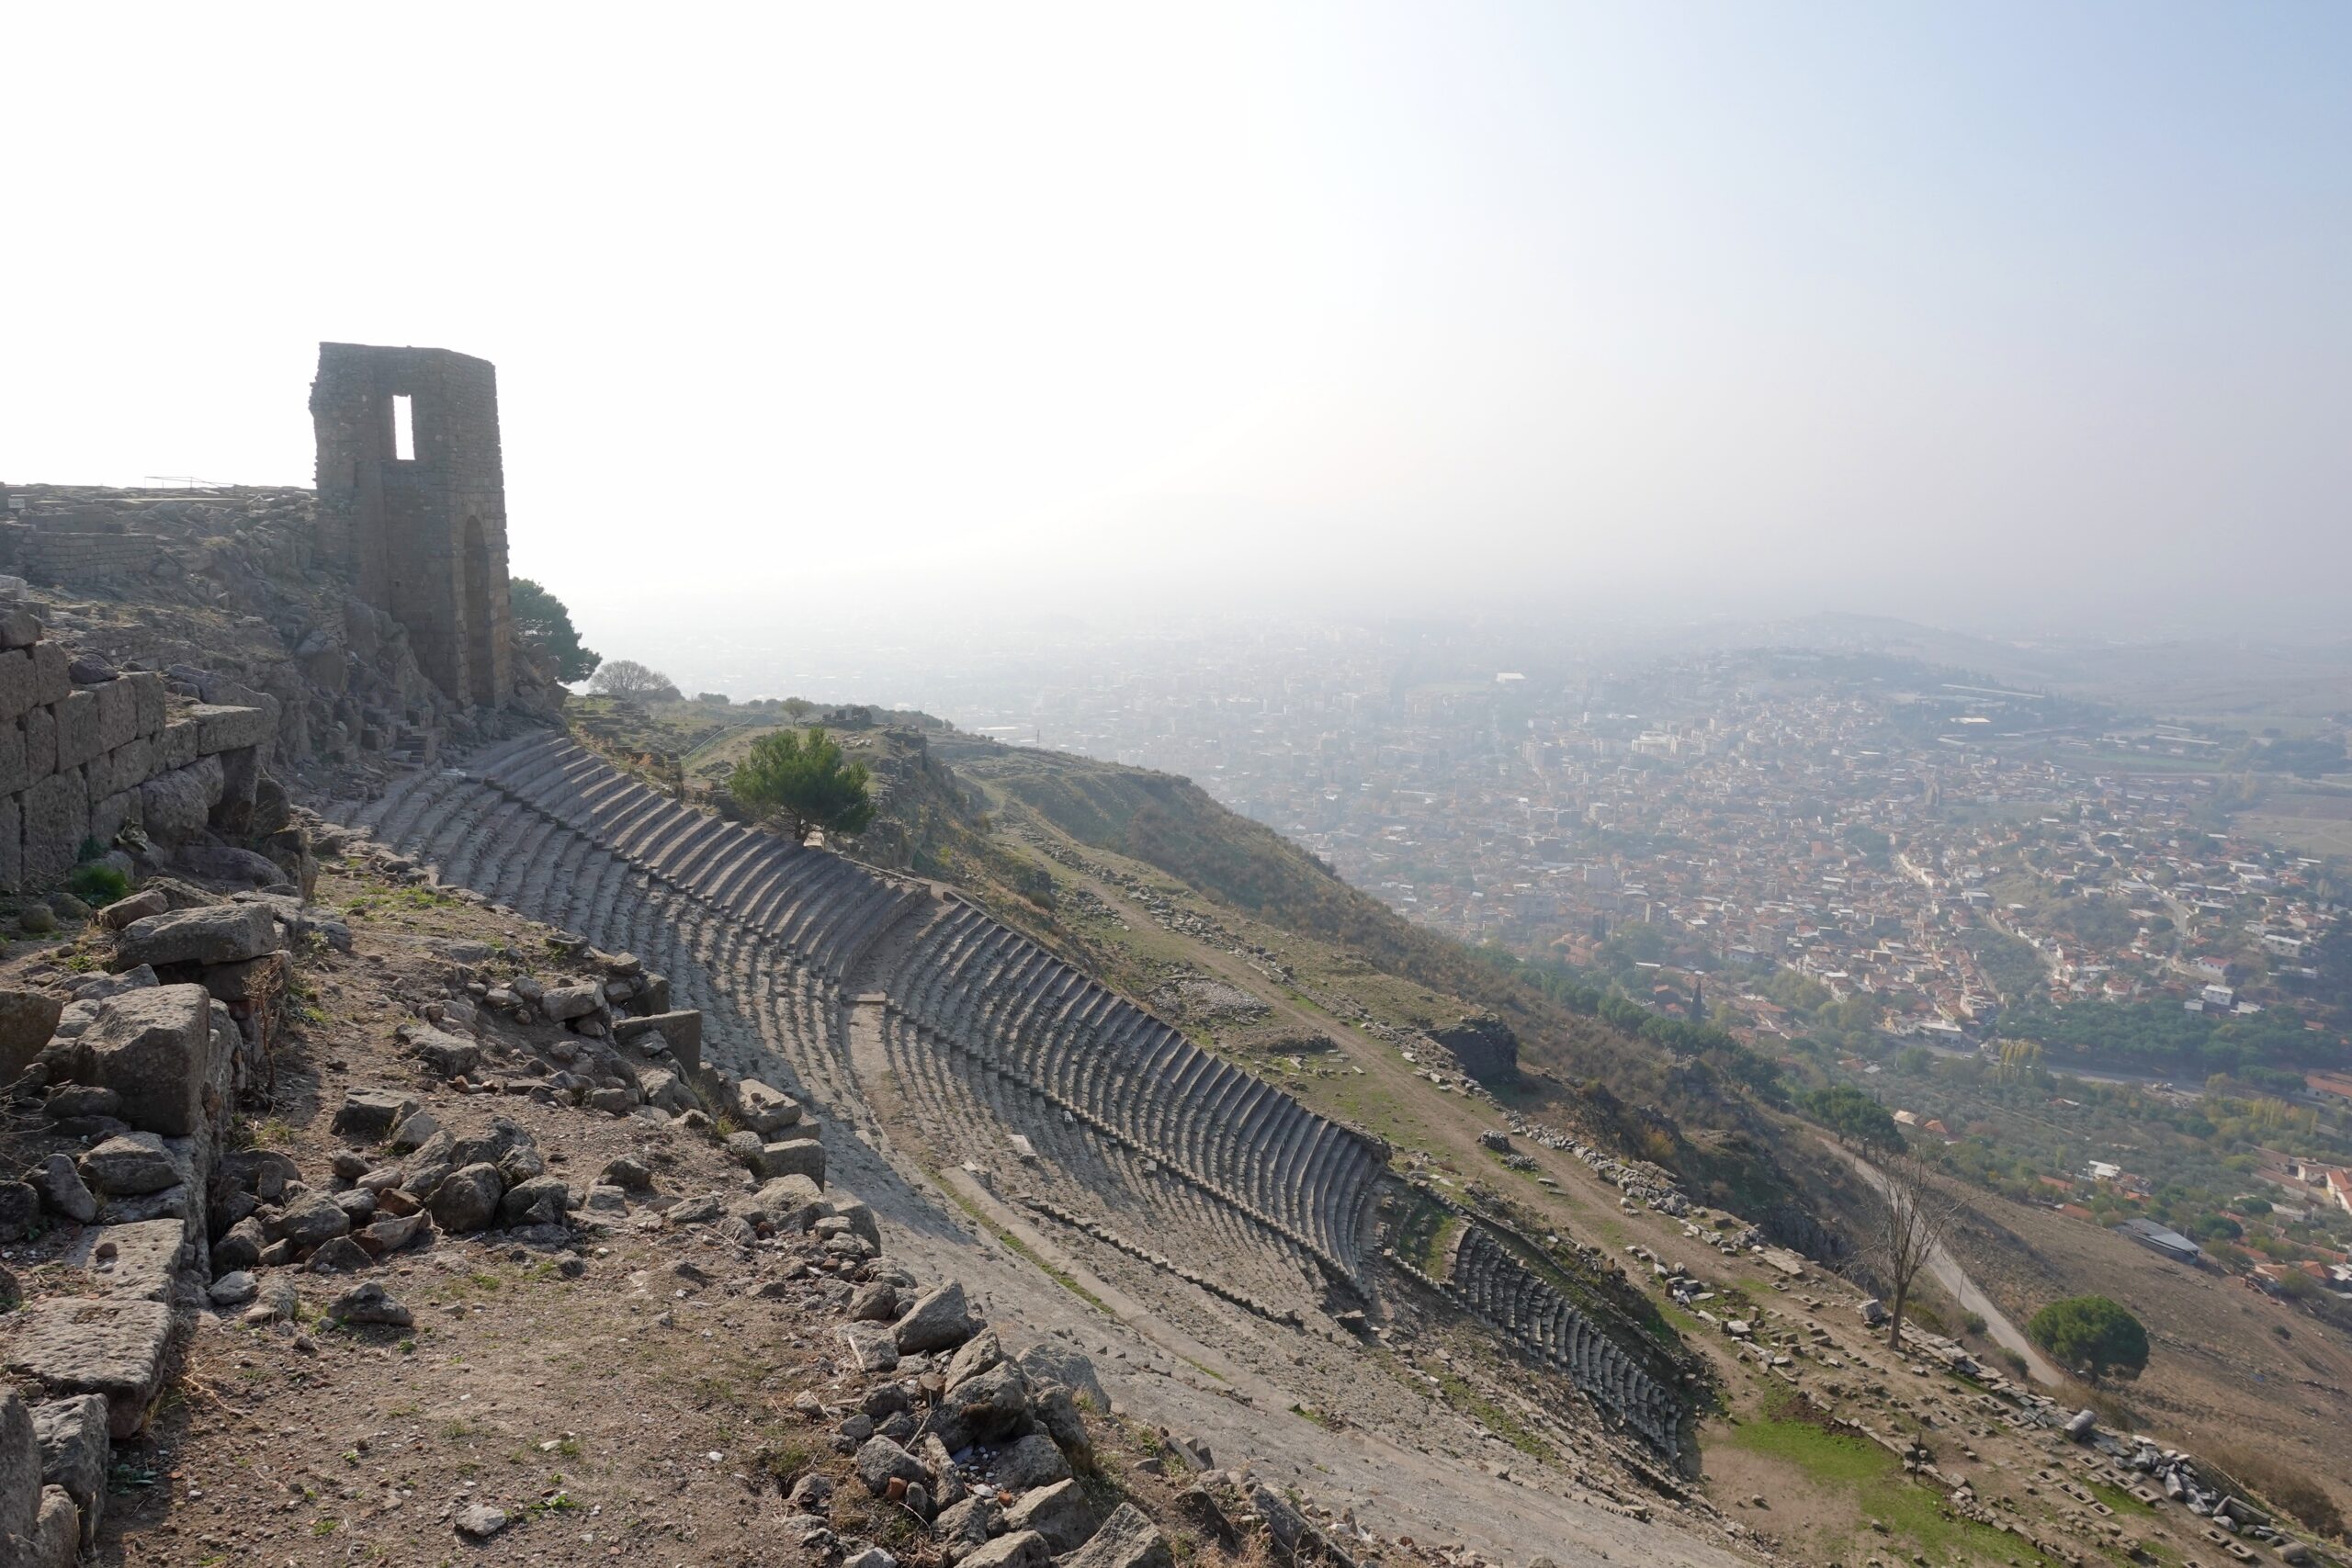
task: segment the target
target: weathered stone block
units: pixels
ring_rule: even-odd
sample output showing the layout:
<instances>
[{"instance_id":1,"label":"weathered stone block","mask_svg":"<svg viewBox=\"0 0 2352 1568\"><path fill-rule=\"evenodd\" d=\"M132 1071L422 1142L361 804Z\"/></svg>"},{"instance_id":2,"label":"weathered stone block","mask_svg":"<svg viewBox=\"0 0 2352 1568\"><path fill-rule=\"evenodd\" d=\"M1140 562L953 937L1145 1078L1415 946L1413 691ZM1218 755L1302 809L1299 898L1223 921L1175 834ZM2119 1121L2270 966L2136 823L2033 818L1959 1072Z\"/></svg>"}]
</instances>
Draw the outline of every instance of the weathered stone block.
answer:
<instances>
[{"instance_id":1,"label":"weathered stone block","mask_svg":"<svg viewBox=\"0 0 2352 1568\"><path fill-rule=\"evenodd\" d=\"M249 745L234 745L218 755L221 764L221 803L210 810L218 819L223 807L252 807L254 793L261 787L261 749ZM241 832L247 832L252 813L246 812L247 820L237 826Z\"/></svg>"},{"instance_id":2,"label":"weathered stone block","mask_svg":"<svg viewBox=\"0 0 2352 1568\"><path fill-rule=\"evenodd\" d=\"M56 773L56 726L53 709L37 705L26 713L21 721L25 740L28 774L36 780Z\"/></svg>"},{"instance_id":3,"label":"weathered stone block","mask_svg":"<svg viewBox=\"0 0 2352 1568\"><path fill-rule=\"evenodd\" d=\"M58 767L62 770L77 767L96 757L104 750L100 738L99 707L96 691L86 689L73 691L56 706Z\"/></svg>"},{"instance_id":4,"label":"weathered stone block","mask_svg":"<svg viewBox=\"0 0 2352 1568\"><path fill-rule=\"evenodd\" d=\"M158 769L172 769L185 767L196 761L198 756L198 728L193 719L180 718L167 721L158 734Z\"/></svg>"},{"instance_id":5,"label":"weathered stone block","mask_svg":"<svg viewBox=\"0 0 2352 1568\"><path fill-rule=\"evenodd\" d=\"M86 1394L44 1404L32 1410L33 1427L40 1455L42 1483L63 1489L80 1510L82 1543L94 1545L107 1495L111 1455L107 1403L99 1395Z\"/></svg>"},{"instance_id":6,"label":"weathered stone block","mask_svg":"<svg viewBox=\"0 0 2352 1568\"><path fill-rule=\"evenodd\" d=\"M1010 1531L1035 1530L1044 1535L1055 1552L1065 1553L1079 1548L1094 1530L1097 1516L1082 1484L1073 1477L1028 1493L1018 1500L1005 1517L1005 1528Z\"/></svg>"},{"instance_id":7,"label":"weathered stone block","mask_svg":"<svg viewBox=\"0 0 2352 1568\"><path fill-rule=\"evenodd\" d=\"M96 1294L166 1303L172 1300L175 1277L192 1254L187 1227L181 1220L158 1219L138 1223L111 1224L86 1229L62 1259L68 1267L82 1271ZM187 1151L174 1150L185 1168Z\"/></svg>"},{"instance_id":8,"label":"weathered stone block","mask_svg":"<svg viewBox=\"0 0 2352 1568\"><path fill-rule=\"evenodd\" d=\"M0 796L0 887L12 891L21 890L24 885L21 831L21 797L17 795Z\"/></svg>"},{"instance_id":9,"label":"weathered stone block","mask_svg":"<svg viewBox=\"0 0 2352 1568\"><path fill-rule=\"evenodd\" d=\"M644 1017L616 1019L613 1027L614 1039L624 1043L635 1043L649 1033L660 1033L671 1055L691 1078L700 1068L703 1025L702 1014L695 1010L657 1012Z\"/></svg>"},{"instance_id":10,"label":"weathered stone block","mask_svg":"<svg viewBox=\"0 0 2352 1568\"><path fill-rule=\"evenodd\" d=\"M960 1559L960 1568L1048 1568L1053 1562L1049 1546L1041 1533L1033 1531L1007 1532Z\"/></svg>"},{"instance_id":11,"label":"weathered stone block","mask_svg":"<svg viewBox=\"0 0 2352 1568\"><path fill-rule=\"evenodd\" d=\"M119 1441L141 1430L164 1379L173 1341L172 1311L164 1303L142 1300L57 1296L32 1303L14 1316L5 1371L54 1397L97 1393L107 1399L108 1435Z\"/></svg>"},{"instance_id":12,"label":"weathered stone block","mask_svg":"<svg viewBox=\"0 0 2352 1568\"><path fill-rule=\"evenodd\" d=\"M218 1095L226 1078L227 1062L212 1062L211 999L200 985L174 985L136 989L102 1001L95 1020L71 1043L69 1066L75 1081L116 1090L121 1099L120 1118L133 1126L175 1137L195 1134L205 1127L207 1089Z\"/></svg>"},{"instance_id":13,"label":"weathered stone block","mask_svg":"<svg viewBox=\"0 0 2352 1568\"><path fill-rule=\"evenodd\" d=\"M29 1536L38 1514L42 1483L40 1453L29 1408L14 1389L0 1389L0 1536Z\"/></svg>"},{"instance_id":14,"label":"weathered stone block","mask_svg":"<svg viewBox=\"0 0 2352 1568\"><path fill-rule=\"evenodd\" d=\"M62 998L51 994L31 989L0 988L0 1079L12 1081L46 1045L55 1030L62 1010Z\"/></svg>"},{"instance_id":15,"label":"weathered stone block","mask_svg":"<svg viewBox=\"0 0 2352 1568\"><path fill-rule=\"evenodd\" d=\"M42 624L29 609L20 605L11 605L0 609L0 648L21 649L40 642L43 634Z\"/></svg>"},{"instance_id":16,"label":"weathered stone block","mask_svg":"<svg viewBox=\"0 0 2352 1568\"><path fill-rule=\"evenodd\" d=\"M332 1120L333 1132L372 1140L385 1137L397 1124L417 1111L418 1103L413 1097L395 1090L362 1088L346 1089L343 1103Z\"/></svg>"},{"instance_id":17,"label":"weathered stone block","mask_svg":"<svg viewBox=\"0 0 2352 1568\"><path fill-rule=\"evenodd\" d=\"M34 777L28 769L25 739L21 728L14 723L0 724L0 794L16 794L28 786Z\"/></svg>"},{"instance_id":18,"label":"weathered stone block","mask_svg":"<svg viewBox=\"0 0 2352 1568\"><path fill-rule=\"evenodd\" d=\"M968 1312L966 1294L959 1281L951 1280L917 1299L897 1324L895 1331L897 1346L902 1354L922 1353L959 1345L977 1330Z\"/></svg>"},{"instance_id":19,"label":"weathered stone block","mask_svg":"<svg viewBox=\"0 0 2352 1568\"><path fill-rule=\"evenodd\" d=\"M132 692L136 718L136 733L144 738L158 734L164 726L166 708L166 691L164 676L153 671L136 671L122 677Z\"/></svg>"},{"instance_id":20,"label":"weathered stone block","mask_svg":"<svg viewBox=\"0 0 2352 1568\"><path fill-rule=\"evenodd\" d=\"M786 1176L802 1176L821 1185L825 1177L826 1162L823 1145L813 1138L768 1144L747 1162L755 1176L764 1182Z\"/></svg>"},{"instance_id":21,"label":"weathered stone block","mask_svg":"<svg viewBox=\"0 0 2352 1568\"><path fill-rule=\"evenodd\" d=\"M35 703L41 705L53 705L62 702L73 689L70 674L70 660L59 644L44 642L35 645L31 649L35 676Z\"/></svg>"},{"instance_id":22,"label":"weathered stone block","mask_svg":"<svg viewBox=\"0 0 2352 1568\"><path fill-rule=\"evenodd\" d=\"M20 649L0 651L0 719L12 720L18 718L34 705L36 686L33 657L27 651Z\"/></svg>"},{"instance_id":23,"label":"weathered stone block","mask_svg":"<svg viewBox=\"0 0 2352 1568\"><path fill-rule=\"evenodd\" d=\"M1065 1568L1173 1568L1173 1551L1159 1530L1134 1505L1123 1502L1087 1542L1065 1561Z\"/></svg>"},{"instance_id":24,"label":"weathered stone block","mask_svg":"<svg viewBox=\"0 0 2352 1568\"><path fill-rule=\"evenodd\" d=\"M136 1197L186 1185L190 1173L158 1134L135 1132L108 1138L83 1153L78 1163L78 1173L94 1192L109 1197Z\"/></svg>"},{"instance_id":25,"label":"weathered stone block","mask_svg":"<svg viewBox=\"0 0 2352 1568\"><path fill-rule=\"evenodd\" d=\"M89 832L88 804L83 776L78 771L64 771L36 782L22 795L22 875L25 885L40 888L59 882L74 865L80 846Z\"/></svg>"},{"instance_id":26,"label":"weathered stone block","mask_svg":"<svg viewBox=\"0 0 2352 1568\"><path fill-rule=\"evenodd\" d=\"M77 1559L79 1529L76 1506L62 1487L48 1486L43 1491L40 1511L29 1545L26 1568L73 1568Z\"/></svg>"},{"instance_id":27,"label":"weathered stone block","mask_svg":"<svg viewBox=\"0 0 2352 1568\"><path fill-rule=\"evenodd\" d=\"M184 767L175 768L149 779L139 787L142 822L149 836L165 844L178 844L204 830L212 808L221 797L222 777L218 758L204 758Z\"/></svg>"},{"instance_id":28,"label":"weathered stone block","mask_svg":"<svg viewBox=\"0 0 2352 1568\"><path fill-rule=\"evenodd\" d=\"M187 717L197 725L197 747L199 754L212 754L244 747L258 747L271 739L268 715L261 708L205 705L200 705L188 710Z\"/></svg>"},{"instance_id":29,"label":"weathered stone block","mask_svg":"<svg viewBox=\"0 0 2352 1568\"><path fill-rule=\"evenodd\" d=\"M128 681L119 678L91 689L96 700L100 748L110 752L127 744L139 734L136 694Z\"/></svg>"},{"instance_id":30,"label":"weathered stone block","mask_svg":"<svg viewBox=\"0 0 2352 1568\"><path fill-rule=\"evenodd\" d=\"M130 744L102 753L84 766L89 795L93 801L136 788L153 773L153 741L135 738Z\"/></svg>"},{"instance_id":31,"label":"weathered stone block","mask_svg":"<svg viewBox=\"0 0 2352 1568\"><path fill-rule=\"evenodd\" d=\"M198 907L139 919L124 930L118 942L117 959L126 966L194 963L209 964L236 963L275 951L279 945L276 920L267 908L259 904L227 904Z\"/></svg>"},{"instance_id":32,"label":"weathered stone block","mask_svg":"<svg viewBox=\"0 0 2352 1568\"><path fill-rule=\"evenodd\" d=\"M111 844L126 826L140 819L140 798L135 791L125 791L108 795L92 804L90 836L103 844Z\"/></svg>"},{"instance_id":33,"label":"weathered stone block","mask_svg":"<svg viewBox=\"0 0 2352 1568\"><path fill-rule=\"evenodd\" d=\"M736 1086L733 1094L733 1110L738 1122L763 1138L775 1134L800 1119L801 1109L797 1101L759 1080L745 1079Z\"/></svg>"}]
</instances>

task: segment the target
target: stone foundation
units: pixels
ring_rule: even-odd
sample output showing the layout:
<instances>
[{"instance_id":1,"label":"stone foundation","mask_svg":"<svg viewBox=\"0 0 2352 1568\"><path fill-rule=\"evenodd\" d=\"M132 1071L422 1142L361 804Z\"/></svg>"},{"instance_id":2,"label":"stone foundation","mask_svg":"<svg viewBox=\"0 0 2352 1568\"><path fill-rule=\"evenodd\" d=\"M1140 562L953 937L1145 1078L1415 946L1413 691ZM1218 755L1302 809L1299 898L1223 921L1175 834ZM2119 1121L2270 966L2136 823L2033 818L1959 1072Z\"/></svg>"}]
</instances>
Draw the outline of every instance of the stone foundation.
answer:
<instances>
[{"instance_id":1,"label":"stone foundation","mask_svg":"<svg viewBox=\"0 0 2352 1568\"><path fill-rule=\"evenodd\" d=\"M219 820L250 814L273 728L271 716L263 709L204 705L172 709L162 674L141 671L77 684L69 653L45 637L40 622L21 607L0 607L0 889L18 891L56 886L74 866L86 841L107 845L127 827L136 826L167 845L186 841Z\"/></svg>"}]
</instances>

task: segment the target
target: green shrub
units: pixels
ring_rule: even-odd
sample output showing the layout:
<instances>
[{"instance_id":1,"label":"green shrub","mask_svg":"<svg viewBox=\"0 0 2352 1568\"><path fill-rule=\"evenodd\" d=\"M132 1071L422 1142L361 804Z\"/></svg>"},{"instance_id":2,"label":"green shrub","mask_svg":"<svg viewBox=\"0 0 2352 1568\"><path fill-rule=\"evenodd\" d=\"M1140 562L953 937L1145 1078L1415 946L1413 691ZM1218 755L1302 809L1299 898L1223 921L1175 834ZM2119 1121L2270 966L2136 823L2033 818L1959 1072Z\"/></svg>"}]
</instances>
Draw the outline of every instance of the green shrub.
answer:
<instances>
[{"instance_id":1,"label":"green shrub","mask_svg":"<svg viewBox=\"0 0 2352 1568\"><path fill-rule=\"evenodd\" d=\"M66 878L66 888L77 897L93 906L102 906L115 902L127 896L130 889L129 878L115 867L95 863L85 863L76 866Z\"/></svg>"},{"instance_id":2,"label":"green shrub","mask_svg":"<svg viewBox=\"0 0 2352 1568\"><path fill-rule=\"evenodd\" d=\"M2085 1367L2095 1381L2113 1370L2135 1376L2145 1368L2150 1351L2145 1327L2127 1310L2105 1296L2090 1295L2059 1301L2037 1313L2027 1327L2029 1336L2069 1368Z\"/></svg>"}]
</instances>

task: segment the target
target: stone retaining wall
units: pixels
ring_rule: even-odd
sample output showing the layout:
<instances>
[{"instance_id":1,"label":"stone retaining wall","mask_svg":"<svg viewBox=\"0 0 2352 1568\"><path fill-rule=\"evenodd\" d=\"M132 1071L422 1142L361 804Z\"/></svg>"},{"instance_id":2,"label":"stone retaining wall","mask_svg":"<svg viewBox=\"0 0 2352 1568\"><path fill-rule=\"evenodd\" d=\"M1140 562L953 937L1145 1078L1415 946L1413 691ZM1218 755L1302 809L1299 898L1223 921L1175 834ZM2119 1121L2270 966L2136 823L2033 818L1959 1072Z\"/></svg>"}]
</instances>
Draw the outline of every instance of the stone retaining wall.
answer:
<instances>
[{"instance_id":1,"label":"stone retaining wall","mask_svg":"<svg viewBox=\"0 0 2352 1568\"><path fill-rule=\"evenodd\" d=\"M53 886L74 867L85 840L107 843L127 825L139 825L154 840L175 845L203 831L224 808L251 807L273 725L265 709L203 705L172 710L161 673L139 671L77 684L71 657L62 645L44 639L40 622L22 607L0 607L0 888L13 891Z\"/></svg>"}]
</instances>

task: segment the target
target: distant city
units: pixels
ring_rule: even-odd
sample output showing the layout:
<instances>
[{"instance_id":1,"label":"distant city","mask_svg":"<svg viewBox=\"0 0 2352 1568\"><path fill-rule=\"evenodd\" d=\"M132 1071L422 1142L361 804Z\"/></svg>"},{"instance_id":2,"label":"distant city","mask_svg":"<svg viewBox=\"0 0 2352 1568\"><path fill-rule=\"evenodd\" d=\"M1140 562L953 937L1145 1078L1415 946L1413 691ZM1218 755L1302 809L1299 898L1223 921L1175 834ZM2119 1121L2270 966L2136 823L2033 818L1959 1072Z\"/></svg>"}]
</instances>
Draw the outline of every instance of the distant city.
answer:
<instances>
[{"instance_id":1,"label":"distant city","mask_svg":"<svg viewBox=\"0 0 2352 1568\"><path fill-rule=\"evenodd\" d=\"M1868 653L1768 650L1658 657L1633 668L1417 676L1415 650L1365 633L1187 642L1132 669L1080 660L1023 696L968 700L946 715L966 728L1187 775L1229 807L1287 834L1408 918L1463 939L1587 967L1634 951L1662 1011L1702 1014L1750 1043L1791 1032L1790 1010L1761 985L1776 970L1795 970L1841 1002L1858 998L1884 1033L1965 1045L2005 1004L2147 1001L2235 1018L2299 1008L2321 1024L2314 949L2341 912L2326 860L2231 827L2228 775L2285 761L2295 743L2175 723L2124 724L2095 706Z\"/></svg>"}]
</instances>

